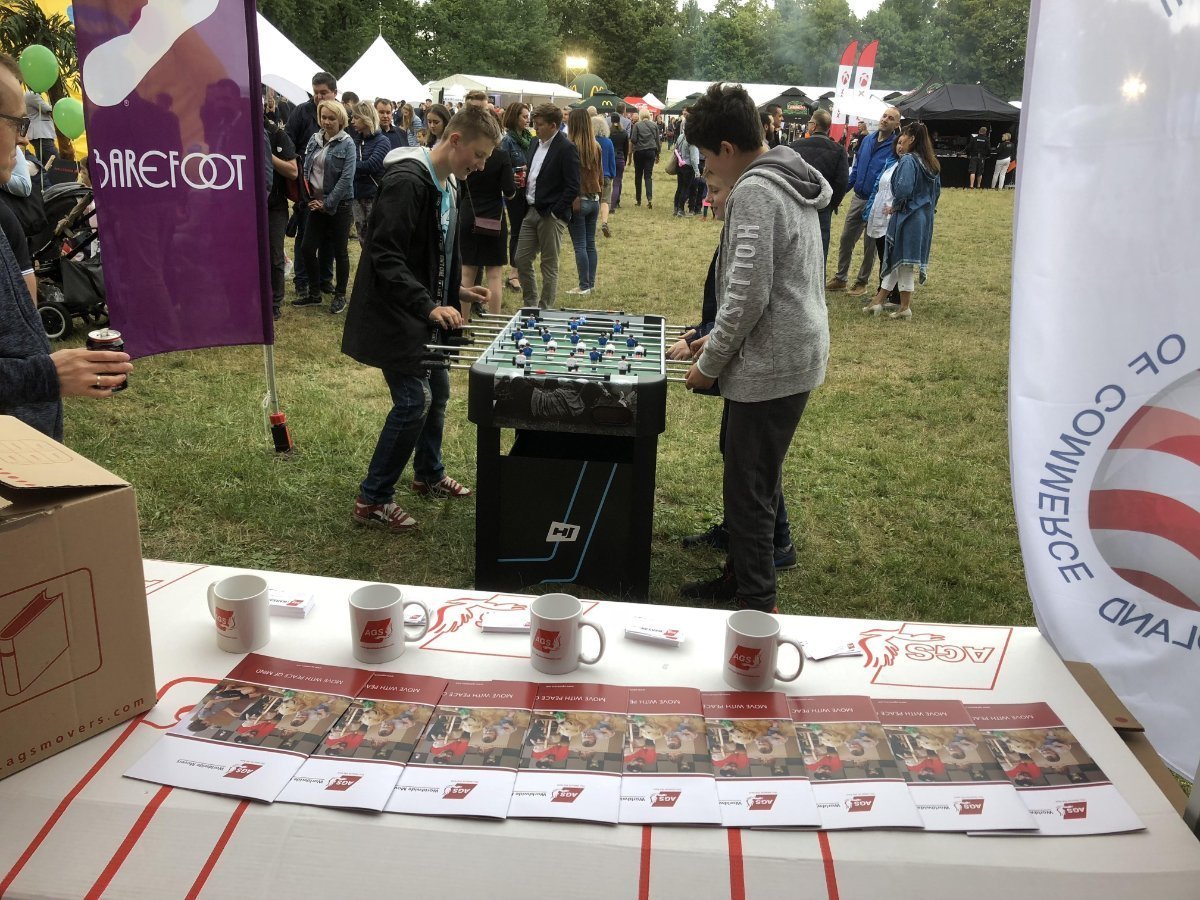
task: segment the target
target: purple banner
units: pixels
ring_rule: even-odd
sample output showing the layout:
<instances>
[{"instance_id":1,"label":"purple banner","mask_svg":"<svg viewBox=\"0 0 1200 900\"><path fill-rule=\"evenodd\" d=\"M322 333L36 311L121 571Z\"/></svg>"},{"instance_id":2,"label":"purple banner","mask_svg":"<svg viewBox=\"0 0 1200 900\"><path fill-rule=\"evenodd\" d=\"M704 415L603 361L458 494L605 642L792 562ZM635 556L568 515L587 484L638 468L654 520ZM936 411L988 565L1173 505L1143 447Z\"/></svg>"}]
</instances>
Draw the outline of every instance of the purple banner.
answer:
<instances>
[{"instance_id":1,"label":"purple banner","mask_svg":"<svg viewBox=\"0 0 1200 900\"><path fill-rule=\"evenodd\" d=\"M90 171L95 193L108 304L113 327L123 333L126 351L137 357L182 349L273 342L266 204L266 158L254 2L248 0L75 0L74 9L86 115Z\"/></svg>"}]
</instances>

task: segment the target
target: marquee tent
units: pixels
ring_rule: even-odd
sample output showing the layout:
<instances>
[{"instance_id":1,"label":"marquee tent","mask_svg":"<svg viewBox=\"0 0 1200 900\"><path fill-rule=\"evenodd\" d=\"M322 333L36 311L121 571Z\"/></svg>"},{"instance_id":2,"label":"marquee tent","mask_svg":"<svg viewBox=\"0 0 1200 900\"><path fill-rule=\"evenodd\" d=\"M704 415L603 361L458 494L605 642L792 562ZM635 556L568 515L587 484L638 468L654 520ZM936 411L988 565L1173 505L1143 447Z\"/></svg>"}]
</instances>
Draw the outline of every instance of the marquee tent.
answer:
<instances>
[{"instance_id":1,"label":"marquee tent","mask_svg":"<svg viewBox=\"0 0 1200 900\"><path fill-rule=\"evenodd\" d=\"M789 88L758 106L760 111L765 111L768 106L777 105L782 108L785 119L794 120L807 120L817 103L798 88Z\"/></svg>"},{"instance_id":2,"label":"marquee tent","mask_svg":"<svg viewBox=\"0 0 1200 900\"><path fill-rule=\"evenodd\" d=\"M300 50L259 12L257 17L260 64L262 82L272 88L292 102L298 104L308 101L312 76L323 69Z\"/></svg>"},{"instance_id":3,"label":"marquee tent","mask_svg":"<svg viewBox=\"0 0 1200 900\"><path fill-rule=\"evenodd\" d=\"M905 118L926 121L967 121L980 124L1014 122L1020 118L1020 110L995 95L980 85L930 83L895 103Z\"/></svg>"},{"instance_id":4,"label":"marquee tent","mask_svg":"<svg viewBox=\"0 0 1200 900\"><path fill-rule=\"evenodd\" d=\"M653 109L662 110L666 105L661 101L652 93L647 93L640 99Z\"/></svg>"},{"instance_id":5,"label":"marquee tent","mask_svg":"<svg viewBox=\"0 0 1200 900\"><path fill-rule=\"evenodd\" d=\"M535 105L542 102L551 102L563 104L580 99L580 94L564 86L550 83L480 75L456 74L425 84L425 97L437 98L438 91L444 91L447 98L460 98L472 90L481 90L498 98L501 106L517 101Z\"/></svg>"},{"instance_id":6,"label":"marquee tent","mask_svg":"<svg viewBox=\"0 0 1200 900\"><path fill-rule=\"evenodd\" d=\"M428 95L426 90L380 34L363 55L338 81L339 90L355 92L361 99L372 100L382 97L417 104Z\"/></svg>"}]
</instances>

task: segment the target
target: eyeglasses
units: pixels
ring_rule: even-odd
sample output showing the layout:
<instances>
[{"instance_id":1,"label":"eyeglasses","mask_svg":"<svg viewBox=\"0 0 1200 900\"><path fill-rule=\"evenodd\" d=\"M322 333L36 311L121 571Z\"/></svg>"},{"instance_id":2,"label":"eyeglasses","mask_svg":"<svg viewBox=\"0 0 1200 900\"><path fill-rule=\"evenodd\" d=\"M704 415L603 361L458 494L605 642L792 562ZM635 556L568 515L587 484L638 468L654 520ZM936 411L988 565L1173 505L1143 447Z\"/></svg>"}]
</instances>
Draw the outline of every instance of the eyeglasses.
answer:
<instances>
[{"instance_id":1,"label":"eyeglasses","mask_svg":"<svg viewBox=\"0 0 1200 900\"><path fill-rule=\"evenodd\" d=\"M0 119L13 123L18 137L25 137L30 129L31 119L27 116L18 117L0 113Z\"/></svg>"}]
</instances>

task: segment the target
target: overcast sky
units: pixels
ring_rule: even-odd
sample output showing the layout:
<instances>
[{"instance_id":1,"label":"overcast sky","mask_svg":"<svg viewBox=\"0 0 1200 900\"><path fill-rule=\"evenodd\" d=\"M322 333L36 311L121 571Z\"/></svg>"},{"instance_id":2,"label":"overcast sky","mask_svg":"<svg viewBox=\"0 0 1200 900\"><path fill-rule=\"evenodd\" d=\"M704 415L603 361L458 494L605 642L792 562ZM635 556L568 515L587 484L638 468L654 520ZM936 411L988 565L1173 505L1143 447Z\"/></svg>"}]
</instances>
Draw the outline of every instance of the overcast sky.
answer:
<instances>
[{"instance_id":1,"label":"overcast sky","mask_svg":"<svg viewBox=\"0 0 1200 900\"><path fill-rule=\"evenodd\" d=\"M849 0L849 5L857 17L861 19L866 13L878 7L883 0ZM718 0L698 0L700 7L710 12Z\"/></svg>"}]
</instances>

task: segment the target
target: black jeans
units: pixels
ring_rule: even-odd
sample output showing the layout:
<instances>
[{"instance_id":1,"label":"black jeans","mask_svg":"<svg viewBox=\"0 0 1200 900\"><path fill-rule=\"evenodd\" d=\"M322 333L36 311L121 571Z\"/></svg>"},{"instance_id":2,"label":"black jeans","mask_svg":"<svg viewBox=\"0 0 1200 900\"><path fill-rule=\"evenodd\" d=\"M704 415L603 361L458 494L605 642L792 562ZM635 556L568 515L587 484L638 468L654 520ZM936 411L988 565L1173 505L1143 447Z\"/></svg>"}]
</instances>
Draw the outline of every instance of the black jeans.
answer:
<instances>
[{"instance_id":1,"label":"black jeans","mask_svg":"<svg viewBox=\"0 0 1200 900\"><path fill-rule=\"evenodd\" d=\"M269 243L271 270L272 304L275 310L279 310L283 301L286 287L284 242L286 225L289 217L288 205L284 204L280 207L268 207Z\"/></svg>"},{"instance_id":2,"label":"black jeans","mask_svg":"<svg viewBox=\"0 0 1200 900\"><path fill-rule=\"evenodd\" d=\"M652 175L657 153L651 149L635 151L634 155L635 175L635 201L640 204L642 196L642 183L644 177L647 201L652 201L653 192Z\"/></svg>"},{"instance_id":3,"label":"black jeans","mask_svg":"<svg viewBox=\"0 0 1200 900\"><path fill-rule=\"evenodd\" d=\"M776 553L786 550L792 543L790 524L785 499L781 491L776 512L773 537L773 542ZM724 458L727 439L729 405L726 401L723 406L719 430L718 445L719 451ZM721 526L728 533L728 520L723 516Z\"/></svg>"},{"instance_id":4,"label":"black jeans","mask_svg":"<svg viewBox=\"0 0 1200 900\"><path fill-rule=\"evenodd\" d=\"M779 505L782 501L782 470L785 457L808 400L808 391L767 401L747 403L726 400L728 417L723 480L725 515L729 532L729 560L737 586L737 598L750 608L769 611L776 606L776 574L774 564L774 534Z\"/></svg>"},{"instance_id":5,"label":"black jeans","mask_svg":"<svg viewBox=\"0 0 1200 900\"><path fill-rule=\"evenodd\" d=\"M305 204L297 203L293 205L296 222L295 245L293 276L293 281L298 295L306 293L309 281L308 272L305 267L304 258L302 248L307 227L307 223L312 214ZM314 285L318 286L322 283L327 283L333 281L333 259L327 255L321 265L320 279L313 278Z\"/></svg>"},{"instance_id":6,"label":"black jeans","mask_svg":"<svg viewBox=\"0 0 1200 900\"><path fill-rule=\"evenodd\" d=\"M818 210L819 223L821 231L823 251L823 260L827 263L828 252L831 233L831 219L833 211L832 205L828 205L823 209Z\"/></svg>"},{"instance_id":7,"label":"black jeans","mask_svg":"<svg viewBox=\"0 0 1200 900\"><path fill-rule=\"evenodd\" d=\"M683 213L688 203L692 184L695 177L695 170L691 165L679 167L677 175L677 187L674 199L674 208L676 213Z\"/></svg>"},{"instance_id":8,"label":"black jeans","mask_svg":"<svg viewBox=\"0 0 1200 900\"><path fill-rule=\"evenodd\" d=\"M348 242L352 220L351 201L343 200L332 215L321 212L309 211L301 251L307 273L318 272L318 251L321 251L321 270L328 266L331 255L336 271L334 295L345 296L349 278ZM319 294L319 284L310 280L308 287L310 297Z\"/></svg>"},{"instance_id":9,"label":"black jeans","mask_svg":"<svg viewBox=\"0 0 1200 900\"><path fill-rule=\"evenodd\" d=\"M509 222L509 236L508 259L511 266L516 267L516 249L522 222L528 209L528 206L523 189L519 189L513 198L505 201Z\"/></svg>"}]
</instances>

